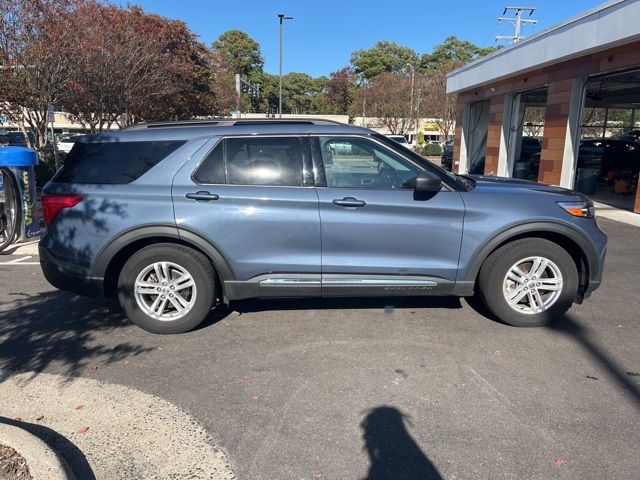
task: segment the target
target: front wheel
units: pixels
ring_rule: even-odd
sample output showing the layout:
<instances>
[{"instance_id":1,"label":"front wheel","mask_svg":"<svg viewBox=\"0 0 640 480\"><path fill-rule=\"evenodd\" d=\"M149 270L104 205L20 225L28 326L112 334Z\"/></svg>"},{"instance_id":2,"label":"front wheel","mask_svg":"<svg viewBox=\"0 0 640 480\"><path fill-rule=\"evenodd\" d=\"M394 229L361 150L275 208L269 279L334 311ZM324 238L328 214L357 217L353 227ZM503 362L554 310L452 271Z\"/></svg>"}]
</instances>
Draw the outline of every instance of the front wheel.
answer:
<instances>
[{"instance_id":1,"label":"front wheel","mask_svg":"<svg viewBox=\"0 0 640 480\"><path fill-rule=\"evenodd\" d=\"M215 280L213 267L206 257L197 251L181 245L168 243L151 245L143 248L130 257L121 271L118 282L118 297L121 305L127 316L133 323L150 332L165 334L186 332L196 327L208 316L215 299Z\"/></svg>"},{"instance_id":2,"label":"front wheel","mask_svg":"<svg viewBox=\"0 0 640 480\"><path fill-rule=\"evenodd\" d=\"M569 253L557 244L545 239L536 238L518 240L503 246L490 255L481 268L479 279L480 294L485 304L494 315L504 322L511 325L529 327L546 325L553 320L560 317L571 307L577 291L578 283L578 272L574 261Z\"/></svg>"}]
</instances>

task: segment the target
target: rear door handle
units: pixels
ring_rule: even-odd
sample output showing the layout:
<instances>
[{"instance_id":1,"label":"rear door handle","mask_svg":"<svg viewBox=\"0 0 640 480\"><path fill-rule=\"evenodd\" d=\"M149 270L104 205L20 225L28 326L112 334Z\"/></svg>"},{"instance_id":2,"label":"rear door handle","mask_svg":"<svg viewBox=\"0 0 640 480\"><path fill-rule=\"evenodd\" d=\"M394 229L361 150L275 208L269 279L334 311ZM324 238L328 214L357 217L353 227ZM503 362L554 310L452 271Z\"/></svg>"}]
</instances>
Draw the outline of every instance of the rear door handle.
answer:
<instances>
[{"instance_id":1,"label":"rear door handle","mask_svg":"<svg viewBox=\"0 0 640 480\"><path fill-rule=\"evenodd\" d=\"M362 200L359 200L353 197L346 197L342 199L335 199L333 200L333 204L344 207L362 207L366 205L366 202Z\"/></svg>"},{"instance_id":2,"label":"rear door handle","mask_svg":"<svg viewBox=\"0 0 640 480\"><path fill-rule=\"evenodd\" d=\"M194 193L188 193L184 196L188 199L191 199L200 202L205 202L213 200L219 200L219 195L211 193L207 191L198 191Z\"/></svg>"}]
</instances>

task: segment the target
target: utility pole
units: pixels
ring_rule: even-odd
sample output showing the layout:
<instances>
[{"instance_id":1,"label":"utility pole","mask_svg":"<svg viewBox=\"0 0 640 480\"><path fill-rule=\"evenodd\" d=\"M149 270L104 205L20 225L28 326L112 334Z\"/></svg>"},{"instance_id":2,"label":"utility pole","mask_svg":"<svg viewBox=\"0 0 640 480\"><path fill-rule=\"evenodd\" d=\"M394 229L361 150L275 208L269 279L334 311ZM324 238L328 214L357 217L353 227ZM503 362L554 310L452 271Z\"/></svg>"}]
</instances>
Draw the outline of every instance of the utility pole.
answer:
<instances>
[{"instance_id":1,"label":"utility pole","mask_svg":"<svg viewBox=\"0 0 640 480\"><path fill-rule=\"evenodd\" d=\"M408 63L406 66L410 67L412 72L411 77L411 81L410 104L410 119L413 131L415 132L416 128L414 114L414 93L415 71L415 67L411 64Z\"/></svg>"},{"instance_id":2,"label":"utility pole","mask_svg":"<svg viewBox=\"0 0 640 480\"><path fill-rule=\"evenodd\" d=\"M279 114L279 118L282 118L282 77L283 55L283 24L284 20L290 20L294 17L289 17L282 14L278 14L279 21L280 27L280 51L279 74L279 108L278 112Z\"/></svg>"},{"instance_id":3,"label":"utility pole","mask_svg":"<svg viewBox=\"0 0 640 480\"><path fill-rule=\"evenodd\" d=\"M498 18L498 24L504 21L510 23L515 28L514 35L508 36L501 35L496 37L496 41L503 40L507 40L517 44L523 37L521 33L523 24L527 24L527 23L535 25L538 20L528 19L523 19L522 16L527 13L530 17L536 10L536 8L524 7L505 7L503 13L503 17ZM505 17L508 11L513 11L515 15L514 17Z\"/></svg>"}]
</instances>

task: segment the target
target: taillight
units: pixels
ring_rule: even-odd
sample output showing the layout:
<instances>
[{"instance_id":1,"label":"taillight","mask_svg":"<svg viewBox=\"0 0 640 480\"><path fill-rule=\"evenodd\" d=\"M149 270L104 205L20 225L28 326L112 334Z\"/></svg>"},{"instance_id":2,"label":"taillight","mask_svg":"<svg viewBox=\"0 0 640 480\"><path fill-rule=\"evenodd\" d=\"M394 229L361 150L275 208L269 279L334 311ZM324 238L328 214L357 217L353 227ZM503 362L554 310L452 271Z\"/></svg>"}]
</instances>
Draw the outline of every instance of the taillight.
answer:
<instances>
[{"instance_id":1,"label":"taillight","mask_svg":"<svg viewBox=\"0 0 640 480\"><path fill-rule=\"evenodd\" d=\"M79 194L45 194L41 196L44 220L47 225L50 225L53 220L62 209L74 207L76 205L83 199L83 196Z\"/></svg>"}]
</instances>

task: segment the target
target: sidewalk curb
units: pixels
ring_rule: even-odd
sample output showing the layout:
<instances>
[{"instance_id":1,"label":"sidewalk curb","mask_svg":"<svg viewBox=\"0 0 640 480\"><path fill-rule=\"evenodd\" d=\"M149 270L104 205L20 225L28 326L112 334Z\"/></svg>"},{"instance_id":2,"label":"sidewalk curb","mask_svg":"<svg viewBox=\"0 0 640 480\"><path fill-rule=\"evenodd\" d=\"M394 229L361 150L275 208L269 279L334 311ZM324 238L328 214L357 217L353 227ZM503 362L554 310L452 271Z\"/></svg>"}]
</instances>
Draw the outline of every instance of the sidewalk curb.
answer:
<instances>
[{"instance_id":1,"label":"sidewalk curb","mask_svg":"<svg viewBox=\"0 0 640 480\"><path fill-rule=\"evenodd\" d=\"M640 227L640 214L623 210L604 204L598 202L594 202L594 206L596 207L596 216L609 219L628 224L633 226Z\"/></svg>"},{"instance_id":2,"label":"sidewalk curb","mask_svg":"<svg viewBox=\"0 0 640 480\"><path fill-rule=\"evenodd\" d=\"M6 424L0 424L0 444L13 448L16 451L26 460L29 471L34 480L71 480L67 474L61 460L53 450L44 442L36 436L17 426Z\"/></svg>"}]
</instances>

